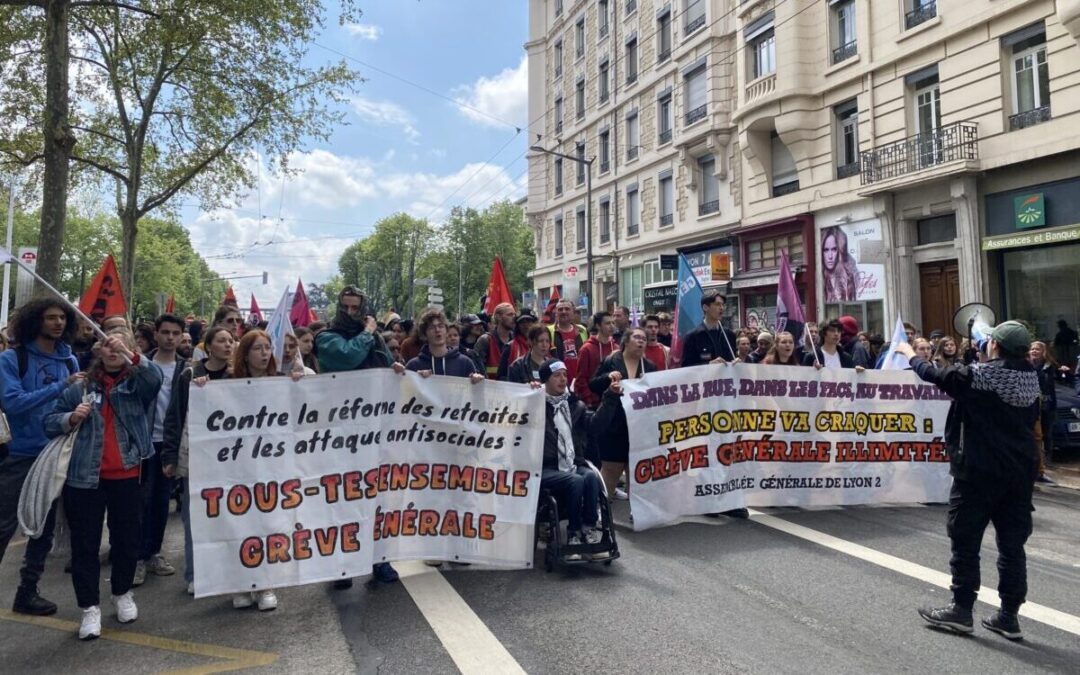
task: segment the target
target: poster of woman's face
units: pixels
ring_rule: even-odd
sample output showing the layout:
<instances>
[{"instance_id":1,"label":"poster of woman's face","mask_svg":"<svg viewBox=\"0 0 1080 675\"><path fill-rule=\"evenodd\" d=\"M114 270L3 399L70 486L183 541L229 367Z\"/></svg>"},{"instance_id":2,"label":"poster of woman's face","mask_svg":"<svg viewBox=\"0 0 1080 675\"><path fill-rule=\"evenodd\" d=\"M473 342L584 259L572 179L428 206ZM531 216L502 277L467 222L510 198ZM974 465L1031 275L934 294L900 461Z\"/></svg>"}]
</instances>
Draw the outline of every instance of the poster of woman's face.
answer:
<instances>
[{"instance_id":1,"label":"poster of woman's face","mask_svg":"<svg viewBox=\"0 0 1080 675\"><path fill-rule=\"evenodd\" d=\"M825 300L828 304L882 299L884 267L879 263L864 263L859 260L860 245L864 242L881 242L880 225L874 220L842 226L830 226L821 231L821 259L822 281L825 292Z\"/></svg>"}]
</instances>

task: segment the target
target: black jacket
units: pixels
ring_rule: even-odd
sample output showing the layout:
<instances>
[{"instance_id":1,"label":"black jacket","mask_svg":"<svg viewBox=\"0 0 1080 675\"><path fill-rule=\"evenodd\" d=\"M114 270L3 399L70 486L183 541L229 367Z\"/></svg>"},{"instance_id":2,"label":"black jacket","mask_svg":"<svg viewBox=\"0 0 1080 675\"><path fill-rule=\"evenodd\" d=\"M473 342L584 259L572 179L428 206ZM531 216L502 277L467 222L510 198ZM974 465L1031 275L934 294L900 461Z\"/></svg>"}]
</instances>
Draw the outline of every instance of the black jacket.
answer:
<instances>
[{"instance_id":1,"label":"black jacket","mask_svg":"<svg viewBox=\"0 0 1080 675\"><path fill-rule=\"evenodd\" d=\"M433 374L460 377L467 377L477 372L476 365L473 360L456 349L449 349L446 355L442 357L434 357L425 343L418 356L410 360L406 366L406 370L418 372L425 370L431 370Z\"/></svg>"},{"instance_id":2,"label":"black jacket","mask_svg":"<svg viewBox=\"0 0 1080 675\"><path fill-rule=\"evenodd\" d=\"M603 360L594 376L589 382L589 387L593 392L602 396L601 404L592 420L597 438L600 445L613 448L627 448L629 443L626 419L620 396L608 391L610 384L610 372L617 371L621 373L623 380L630 379L624 359L622 351L618 351ZM656 371L656 366L642 355L639 368L641 376Z\"/></svg>"},{"instance_id":3,"label":"black jacket","mask_svg":"<svg viewBox=\"0 0 1080 675\"><path fill-rule=\"evenodd\" d=\"M527 354L512 363L508 368L506 381L514 383L527 384L539 378L533 376L533 364L530 354Z\"/></svg>"},{"instance_id":4,"label":"black jacket","mask_svg":"<svg viewBox=\"0 0 1080 675\"><path fill-rule=\"evenodd\" d=\"M575 395L569 394L568 403L570 412L571 428L575 454L574 462L576 466L584 466L587 441L588 426L586 416L587 408ZM544 439L543 470L558 470L559 466L558 459L558 434L554 422L554 408L550 402L545 402L546 422Z\"/></svg>"},{"instance_id":5,"label":"black jacket","mask_svg":"<svg viewBox=\"0 0 1080 675\"><path fill-rule=\"evenodd\" d=\"M183 368L172 394L163 427L163 438L161 460L163 466L177 466L182 435L187 419L190 387L192 380L204 376L209 376L211 380L225 379L229 377L229 367L215 372L207 371L204 359L191 362L190 367Z\"/></svg>"},{"instance_id":6,"label":"black jacket","mask_svg":"<svg viewBox=\"0 0 1080 675\"><path fill-rule=\"evenodd\" d=\"M1038 456L1033 426L1038 418L1040 393L1038 378L1033 367L1024 359L997 359L983 364L955 365L940 370L917 355L909 361L920 379L934 384L953 399L947 418L945 433L952 476L963 479L982 477L1003 478L1023 476L1034 480L1037 472Z\"/></svg>"},{"instance_id":7,"label":"black jacket","mask_svg":"<svg viewBox=\"0 0 1080 675\"><path fill-rule=\"evenodd\" d=\"M854 368L855 364L851 355L846 352L842 347L838 347L837 351L841 364L841 368ZM815 357L813 353L805 353L802 362L804 366L814 366L816 362ZM818 361L824 366L825 362L823 352L819 346L816 350Z\"/></svg>"},{"instance_id":8,"label":"black jacket","mask_svg":"<svg viewBox=\"0 0 1080 675\"><path fill-rule=\"evenodd\" d=\"M703 322L687 334L682 346L682 352L681 367L695 366L708 363L717 357L722 357L728 361L733 361L735 357L732 351L736 343L736 336L734 332L721 326L715 329L708 330Z\"/></svg>"}]
</instances>

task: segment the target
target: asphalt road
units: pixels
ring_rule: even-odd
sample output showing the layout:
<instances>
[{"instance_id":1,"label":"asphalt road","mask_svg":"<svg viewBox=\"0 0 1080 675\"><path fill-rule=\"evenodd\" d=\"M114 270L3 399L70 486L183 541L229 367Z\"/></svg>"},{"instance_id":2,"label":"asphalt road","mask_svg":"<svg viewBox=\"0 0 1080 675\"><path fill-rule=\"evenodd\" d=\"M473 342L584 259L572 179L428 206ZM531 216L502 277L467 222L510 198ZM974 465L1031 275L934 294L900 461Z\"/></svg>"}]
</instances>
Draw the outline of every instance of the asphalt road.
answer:
<instances>
[{"instance_id":1,"label":"asphalt road","mask_svg":"<svg viewBox=\"0 0 1080 675\"><path fill-rule=\"evenodd\" d=\"M1029 609L1042 619L1021 618L1026 640L1015 644L977 627L974 637L960 637L928 628L914 611L919 604L946 602L949 592L934 584L947 569L948 547L942 506L892 508L768 509L747 521L697 518L677 526L638 533L619 529L622 557L609 567L589 566L554 572L447 568L437 572L414 563L398 566L409 575L402 584L374 585L359 581L352 590L338 592L321 585L282 590L277 612L235 611L224 598L195 601L184 594L181 576L152 578L136 592L141 618L120 629L106 607L103 640L81 644L74 636L79 613L61 560L51 562L42 591L62 606L56 617L31 621L0 609L0 672L202 673L249 668L270 672L469 673L519 672L538 673L620 672L663 673L1080 673L1080 491L1053 487L1036 493L1035 533L1029 543ZM13 594L22 547L14 546L0 566L0 583L5 604ZM992 589L997 585L992 528L984 541L983 586ZM181 559L179 520L171 523L168 544L173 561ZM987 615L998 598L993 591L981 593L976 615ZM627 504L618 503L617 520L626 521Z\"/></svg>"}]
</instances>

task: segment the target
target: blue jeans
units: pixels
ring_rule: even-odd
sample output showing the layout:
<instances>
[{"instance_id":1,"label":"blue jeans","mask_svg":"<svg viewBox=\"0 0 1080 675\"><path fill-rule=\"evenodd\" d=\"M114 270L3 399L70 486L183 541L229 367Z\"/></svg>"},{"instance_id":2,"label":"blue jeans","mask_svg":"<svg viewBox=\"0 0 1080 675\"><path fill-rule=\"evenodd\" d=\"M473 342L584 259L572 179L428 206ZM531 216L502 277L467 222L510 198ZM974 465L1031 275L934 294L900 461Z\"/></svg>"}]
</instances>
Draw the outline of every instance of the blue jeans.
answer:
<instances>
[{"instance_id":1,"label":"blue jeans","mask_svg":"<svg viewBox=\"0 0 1080 675\"><path fill-rule=\"evenodd\" d=\"M184 527L184 579L189 584L193 583L194 577L193 554L193 543L191 529L190 504L188 478L181 479L182 487L182 499L181 516Z\"/></svg>"},{"instance_id":2,"label":"blue jeans","mask_svg":"<svg viewBox=\"0 0 1080 675\"><path fill-rule=\"evenodd\" d=\"M568 533L580 532L583 524L592 527L596 526L599 498L602 484L600 478L589 467L575 467L573 471L560 471L556 469L544 469L541 478L541 490L547 490L555 497L568 520Z\"/></svg>"},{"instance_id":3,"label":"blue jeans","mask_svg":"<svg viewBox=\"0 0 1080 675\"><path fill-rule=\"evenodd\" d=\"M143 516L139 560L148 560L153 556L160 553L168 520L170 499L175 483L175 479L167 477L162 473L161 456L161 443L154 442L155 454L143 463L141 493Z\"/></svg>"},{"instance_id":4,"label":"blue jeans","mask_svg":"<svg viewBox=\"0 0 1080 675\"><path fill-rule=\"evenodd\" d=\"M28 473L36 457L9 456L0 462L0 560L2 560L8 544L18 529L18 502L20 493ZM23 565L20 571L21 580L19 588L25 592L34 592L44 571L47 556L52 547L56 513L55 503L49 512L42 535L36 539L30 539L26 546Z\"/></svg>"}]
</instances>

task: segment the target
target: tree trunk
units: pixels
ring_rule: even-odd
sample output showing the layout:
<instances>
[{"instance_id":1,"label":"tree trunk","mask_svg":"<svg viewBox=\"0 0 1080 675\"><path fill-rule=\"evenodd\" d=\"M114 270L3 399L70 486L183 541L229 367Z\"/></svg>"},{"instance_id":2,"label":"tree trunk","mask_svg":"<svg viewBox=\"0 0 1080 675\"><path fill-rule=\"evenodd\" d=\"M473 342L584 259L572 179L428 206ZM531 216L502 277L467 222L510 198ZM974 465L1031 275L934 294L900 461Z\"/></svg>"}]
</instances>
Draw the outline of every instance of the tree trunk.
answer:
<instances>
[{"instance_id":1,"label":"tree trunk","mask_svg":"<svg viewBox=\"0 0 1080 675\"><path fill-rule=\"evenodd\" d=\"M69 126L69 100L68 77L69 55L68 32L68 7L71 0L49 0L46 5L46 20L44 49L46 64L46 95L43 126L44 154L43 189L37 270L43 279L56 286L60 280L60 262L66 226L66 206L71 152L76 140ZM39 284L38 292L45 291Z\"/></svg>"},{"instance_id":2,"label":"tree trunk","mask_svg":"<svg viewBox=\"0 0 1080 675\"><path fill-rule=\"evenodd\" d=\"M121 251L120 274L123 292L128 305L129 315L133 316L135 264L135 257L138 226L138 218L134 209L129 206L119 213L122 228L121 235Z\"/></svg>"}]
</instances>

